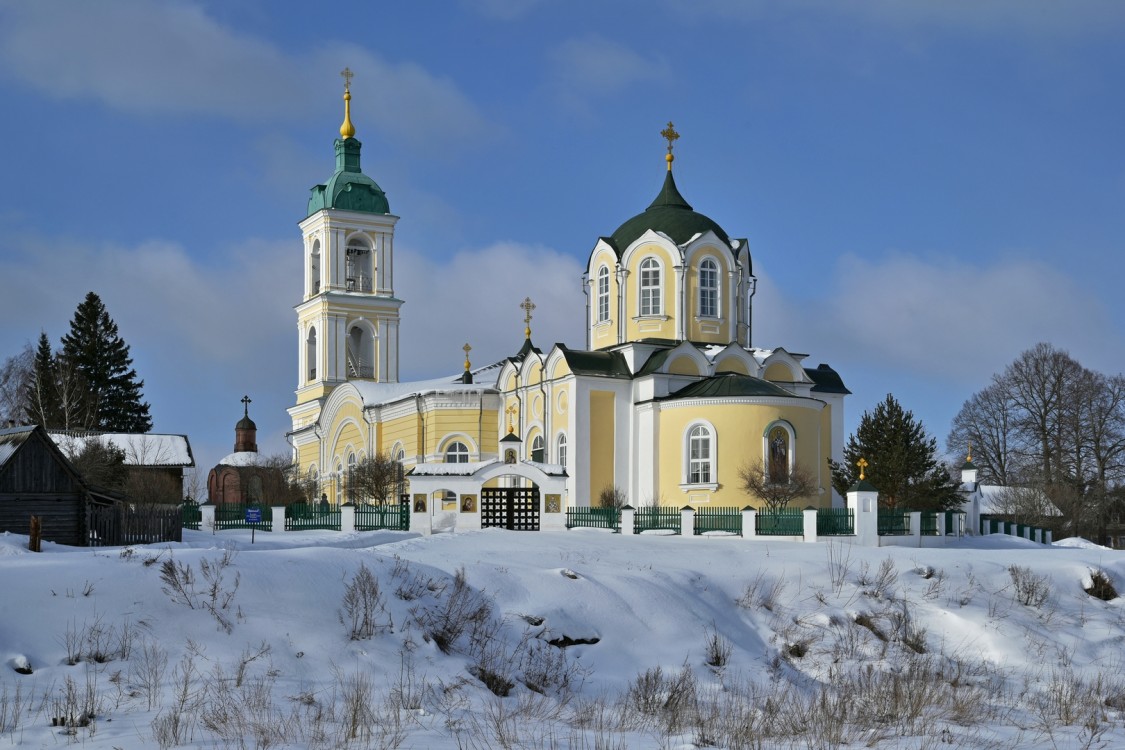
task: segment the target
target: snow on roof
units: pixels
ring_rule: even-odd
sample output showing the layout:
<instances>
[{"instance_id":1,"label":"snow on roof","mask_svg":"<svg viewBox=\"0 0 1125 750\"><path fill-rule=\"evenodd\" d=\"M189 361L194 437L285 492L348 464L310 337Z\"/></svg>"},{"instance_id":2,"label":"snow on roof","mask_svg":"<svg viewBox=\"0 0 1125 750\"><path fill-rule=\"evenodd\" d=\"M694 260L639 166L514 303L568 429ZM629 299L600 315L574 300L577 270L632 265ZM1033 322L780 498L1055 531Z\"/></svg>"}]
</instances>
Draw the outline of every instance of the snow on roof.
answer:
<instances>
[{"instance_id":1,"label":"snow on roof","mask_svg":"<svg viewBox=\"0 0 1125 750\"><path fill-rule=\"evenodd\" d=\"M980 514L995 514L1002 515L1011 512L1010 502L1006 502L1005 495L1006 491L1022 489L998 485L990 485L978 484L981 495L980 508ZM1041 491L1024 489L1023 491L1037 493L1032 498L1043 515L1061 516L1061 511Z\"/></svg>"},{"instance_id":2,"label":"snow on roof","mask_svg":"<svg viewBox=\"0 0 1125 750\"><path fill-rule=\"evenodd\" d=\"M151 467L190 467L195 465L188 439L185 435L146 433L108 433L48 431L48 434L68 459L74 459L90 441L102 441L123 451L125 458L124 463L128 466Z\"/></svg>"},{"instance_id":3,"label":"snow on roof","mask_svg":"<svg viewBox=\"0 0 1125 750\"><path fill-rule=\"evenodd\" d=\"M409 474L419 476L470 476L486 466L499 463L499 459L493 459L488 461L476 462L448 463L419 463L410 470Z\"/></svg>"},{"instance_id":4,"label":"snow on roof","mask_svg":"<svg viewBox=\"0 0 1125 750\"><path fill-rule=\"evenodd\" d=\"M363 381L349 381L357 390L366 406L387 404L413 396L444 392L482 392L496 387L495 377L482 383L476 382L469 384L460 382L460 374L422 381L390 383ZM474 374L495 368L498 375L499 365L491 365L473 372Z\"/></svg>"},{"instance_id":5,"label":"snow on roof","mask_svg":"<svg viewBox=\"0 0 1125 750\"><path fill-rule=\"evenodd\" d=\"M266 459L263 455L256 451L239 451L227 455L218 461L217 465L222 465L236 467L242 467L259 466L266 463Z\"/></svg>"}]
</instances>

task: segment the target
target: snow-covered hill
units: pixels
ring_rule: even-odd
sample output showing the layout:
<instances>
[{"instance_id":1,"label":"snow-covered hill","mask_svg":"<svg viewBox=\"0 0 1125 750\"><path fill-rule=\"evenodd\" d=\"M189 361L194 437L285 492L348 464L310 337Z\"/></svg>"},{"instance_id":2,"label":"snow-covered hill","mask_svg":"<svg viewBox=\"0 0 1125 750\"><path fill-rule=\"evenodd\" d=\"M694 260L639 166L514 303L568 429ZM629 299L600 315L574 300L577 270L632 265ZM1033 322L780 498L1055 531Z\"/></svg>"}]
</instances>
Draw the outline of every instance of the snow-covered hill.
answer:
<instances>
[{"instance_id":1,"label":"snow-covered hill","mask_svg":"<svg viewBox=\"0 0 1125 750\"><path fill-rule=\"evenodd\" d=\"M1095 576L1125 589L1125 555L1081 542L1044 547L1005 536L968 539L952 549L865 548L724 538L626 537L591 531L540 533L485 532L421 537L398 533L269 533L188 531L183 544L89 550L46 545L42 554L26 552L26 536L0 536L0 742L17 747L55 747L74 742L90 748L183 747L637 748L746 747L1109 747L1125 745L1124 604L1087 594Z\"/></svg>"}]
</instances>

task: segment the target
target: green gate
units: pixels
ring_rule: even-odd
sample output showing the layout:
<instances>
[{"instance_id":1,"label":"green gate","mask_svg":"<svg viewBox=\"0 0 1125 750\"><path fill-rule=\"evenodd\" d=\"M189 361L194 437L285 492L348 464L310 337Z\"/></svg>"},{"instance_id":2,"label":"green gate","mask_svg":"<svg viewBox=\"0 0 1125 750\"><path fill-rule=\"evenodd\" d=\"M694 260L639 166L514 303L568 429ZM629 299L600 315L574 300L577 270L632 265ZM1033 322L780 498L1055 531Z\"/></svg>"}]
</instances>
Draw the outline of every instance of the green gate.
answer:
<instances>
[{"instance_id":1,"label":"green gate","mask_svg":"<svg viewBox=\"0 0 1125 750\"><path fill-rule=\"evenodd\" d=\"M272 510L270 506L258 504L245 504L223 503L215 506L215 529L220 530L244 528L251 528L263 531L272 531ZM260 511L262 521L255 523L246 523L246 513L247 509L256 509Z\"/></svg>"},{"instance_id":2,"label":"green gate","mask_svg":"<svg viewBox=\"0 0 1125 750\"><path fill-rule=\"evenodd\" d=\"M285 531L319 529L340 531L341 527L341 512L338 506L334 506L327 503L314 503L310 504L299 503L290 505L285 508Z\"/></svg>"},{"instance_id":3,"label":"green gate","mask_svg":"<svg viewBox=\"0 0 1125 750\"><path fill-rule=\"evenodd\" d=\"M355 530L360 531L389 530L409 531L410 527L410 507L408 503L402 502L396 505L379 505L363 504L355 506Z\"/></svg>"}]
</instances>

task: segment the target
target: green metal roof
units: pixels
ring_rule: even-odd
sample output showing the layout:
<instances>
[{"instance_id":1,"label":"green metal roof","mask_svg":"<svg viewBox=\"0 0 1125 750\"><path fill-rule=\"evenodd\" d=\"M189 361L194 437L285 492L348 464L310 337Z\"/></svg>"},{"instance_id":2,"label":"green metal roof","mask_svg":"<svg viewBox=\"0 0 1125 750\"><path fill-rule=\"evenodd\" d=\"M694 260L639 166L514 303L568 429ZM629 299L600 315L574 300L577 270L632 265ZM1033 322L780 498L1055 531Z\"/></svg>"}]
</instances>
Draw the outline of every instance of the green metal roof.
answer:
<instances>
[{"instance_id":1,"label":"green metal roof","mask_svg":"<svg viewBox=\"0 0 1125 750\"><path fill-rule=\"evenodd\" d=\"M624 357L620 352L571 350L561 344L557 344L571 370L575 375L589 375L627 379L631 378L632 374Z\"/></svg>"},{"instance_id":2,"label":"green metal roof","mask_svg":"<svg viewBox=\"0 0 1125 750\"><path fill-rule=\"evenodd\" d=\"M822 363L816 368L804 368L805 372L814 383L811 392L851 394L850 390L845 387L839 374L831 367Z\"/></svg>"},{"instance_id":3,"label":"green metal roof","mask_svg":"<svg viewBox=\"0 0 1125 750\"><path fill-rule=\"evenodd\" d=\"M322 209L339 209L381 214L390 214L389 204L385 194L373 179L362 173L360 166L360 155L362 144L357 138L351 138L335 140L336 162L336 171L326 183L313 186L308 205L308 216Z\"/></svg>"},{"instance_id":4,"label":"green metal roof","mask_svg":"<svg viewBox=\"0 0 1125 750\"><path fill-rule=\"evenodd\" d=\"M677 189L672 173L668 170L662 189L656 198L644 212L631 218L624 223L608 238L604 238L615 250L620 258L623 251L649 229L661 232L669 236L677 245L682 245L698 234L713 231L729 251L730 240L726 232L712 219L693 210Z\"/></svg>"},{"instance_id":5,"label":"green metal roof","mask_svg":"<svg viewBox=\"0 0 1125 750\"><path fill-rule=\"evenodd\" d=\"M736 373L722 373L690 384L669 395L667 399L703 398L712 397L759 397L763 396L786 397L793 397L792 393L766 380Z\"/></svg>"}]
</instances>

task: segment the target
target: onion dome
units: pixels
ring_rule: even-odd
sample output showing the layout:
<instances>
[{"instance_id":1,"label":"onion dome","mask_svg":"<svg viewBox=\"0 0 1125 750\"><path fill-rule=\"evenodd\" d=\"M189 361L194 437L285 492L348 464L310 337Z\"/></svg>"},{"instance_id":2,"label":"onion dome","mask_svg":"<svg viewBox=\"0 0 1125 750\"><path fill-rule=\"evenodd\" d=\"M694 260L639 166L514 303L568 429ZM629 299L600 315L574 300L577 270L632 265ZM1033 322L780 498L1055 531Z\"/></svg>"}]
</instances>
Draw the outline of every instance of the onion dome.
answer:
<instances>
[{"instance_id":1,"label":"onion dome","mask_svg":"<svg viewBox=\"0 0 1125 750\"><path fill-rule=\"evenodd\" d=\"M715 221L703 214L696 212L678 191L672 172L668 171L661 191L645 211L627 220L607 239L619 255L649 229L665 234L677 245L683 245L696 235L711 231L729 248L730 244L729 236Z\"/></svg>"}]
</instances>

